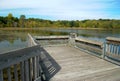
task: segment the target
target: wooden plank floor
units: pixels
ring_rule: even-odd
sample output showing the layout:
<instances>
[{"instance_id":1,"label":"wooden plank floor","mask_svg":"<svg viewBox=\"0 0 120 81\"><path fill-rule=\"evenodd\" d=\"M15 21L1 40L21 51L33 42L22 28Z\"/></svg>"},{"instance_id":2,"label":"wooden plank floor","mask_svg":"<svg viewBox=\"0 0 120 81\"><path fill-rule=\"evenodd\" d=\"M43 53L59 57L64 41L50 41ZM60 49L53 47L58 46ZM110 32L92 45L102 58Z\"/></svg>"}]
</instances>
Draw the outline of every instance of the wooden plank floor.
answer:
<instances>
[{"instance_id":1,"label":"wooden plank floor","mask_svg":"<svg viewBox=\"0 0 120 81\"><path fill-rule=\"evenodd\" d=\"M57 62L61 67L61 70L49 81L120 81L120 66L115 65L102 59L96 57L92 55L88 54L85 52L81 51L78 49L73 47L65 46L55 46L51 47L45 47L45 48L50 54Z\"/></svg>"}]
</instances>

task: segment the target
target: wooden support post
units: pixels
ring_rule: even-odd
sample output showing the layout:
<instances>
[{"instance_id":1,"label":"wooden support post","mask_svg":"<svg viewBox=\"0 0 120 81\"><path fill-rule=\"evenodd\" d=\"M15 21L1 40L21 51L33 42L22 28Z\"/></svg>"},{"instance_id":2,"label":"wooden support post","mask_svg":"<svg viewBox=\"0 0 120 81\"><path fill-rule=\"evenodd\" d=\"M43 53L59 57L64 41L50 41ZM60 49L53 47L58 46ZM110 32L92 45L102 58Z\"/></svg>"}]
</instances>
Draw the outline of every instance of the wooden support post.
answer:
<instances>
[{"instance_id":1,"label":"wooden support post","mask_svg":"<svg viewBox=\"0 0 120 81\"><path fill-rule=\"evenodd\" d=\"M39 56L36 56L36 60L37 68L37 77L39 77Z\"/></svg>"},{"instance_id":2,"label":"wooden support post","mask_svg":"<svg viewBox=\"0 0 120 81\"><path fill-rule=\"evenodd\" d=\"M21 77L21 81L25 81L24 77L25 79L24 74L24 61L20 63L20 67Z\"/></svg>"},{"instance_id":3,"label":"wooden support post","mask_svg":"<svg viewBox=\"0 0 120 81\"><path fill-rule=\"evenodd\" d=\"M30 58L28 62L29 62L29 75L30 81L32 81L32 75L33 77L32 72L33 69L32 64L32 58Z\"/></svg>"},{"instance_id":4,"label":"wooden support post","mask_svg":"<svg viewBox=\"0 0 120 81\"><path fill-rule=\"evenodd\" d=\"M37 73L36 68L36 57L34 57L33 60L33 75L34 81L37 77Z\"/></svg>"},{"instance_id":5,"label":"wooden support post","mask_svg":"<svg viewBox=\"0 0 120 81\"><path fill-rule=\"evenodd\" d=\"M3 81L3 72L4 71L0 70L0 81Z\"/></svg>"},{"instance_id":6,"label":"wooden support post","mask_svg":"<svg viewBox=\"0 0 120 81\"><path fill-rule=\"evenodd\" d=\"M14 67L14 71L15 81L18 81L18 75L17 68L17 64L15 64Z\"/></svg>"},{"instance_id":7,"label":"wooden support post","mask_svg":"<svg viewBox=\"0 0 120 81\"><path fill-rule=\"evenodd\" d=\"M26 80L24 81L29 81L29 67L28 60L26 60L25 63L25 78Z\"/></svg>"},{"instance_id":8,"label":"wooden support post","mask_svg":"<svg viewBox=\"0 0 120 81\"><path fill-rule=\"evenodd\" d=\"M106 54L106 50L108 50L108 48L106 48L106 44L107 46L106 42L104 42L102 48L102 58L104 59Z\"/></svg>"},{"instance_id":9,"label":"wooden support post","mask_svg":"<svg viewBox=\"0 0 120 81\"><path fill-rule=\"evenodd\" d=\"M11 70L9 66L7 69L8 79L8 81L11 81Z\"/></svg>"}]
</instances>

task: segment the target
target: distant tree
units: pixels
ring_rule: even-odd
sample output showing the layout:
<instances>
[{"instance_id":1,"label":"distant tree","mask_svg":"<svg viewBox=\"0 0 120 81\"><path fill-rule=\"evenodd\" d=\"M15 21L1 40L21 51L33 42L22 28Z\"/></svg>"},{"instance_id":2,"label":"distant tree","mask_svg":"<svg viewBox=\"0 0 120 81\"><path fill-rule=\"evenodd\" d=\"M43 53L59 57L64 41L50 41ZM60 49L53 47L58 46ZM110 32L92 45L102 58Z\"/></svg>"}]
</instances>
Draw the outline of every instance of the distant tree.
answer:
<instances>
[{"instance_id":1,"label":"distant tree","mask_svg":"<svg viewBox=\"0 0 120 81\"><path fill-rule=\"evenodd\" d=\"M25 15L21 15L19 21L19 26L21 27L25 27L25 19L26 19Z\"/></svg>"},{"instance_id":2,"label":"distant tree","mask_svg":"<svg viewBox=\"0 0 120 81\"><path fill-rule=\"evenodd\" d=\"M74 27L75 24L74 21L70 21L69 24L70 22L70 27Z\"/></svg>"},{"instance_id":3,"label":"distant tree","mask_svg":"<svg viewBox=\"0 0 120 81\"><path fill-rule=\"evenodd\" d=\"M4 19L5 21L4 17L0 16L0 27L4 27Z\"/></svg>"},{"instance_id":4,"label":"distant tree","mask_svg":"<svg viewBox=\"0 0 120 81\"><path fill-rule=\"evenodd\" d=\"M7 17L9 18L7 19L12 19L13 17L12 13L9 13Z\"/></svg>"},{"instance_id":5,"label":"distant tree","mask_svg":"<svg viewBox=\"0 0 120 81\"><path fill-rule=\"evenodd\" d=\"M7 25L8 27L12 27L13 25L13 17L12 13L9 13L7 17Z\"/></svg>"},{"instance_id":6,"label":"distant tree","mask_svg":"<svg viewBox=\"0 0 120 81\"><path fill-rule=\"evenodd\" d=\"M15 27L19 27L18 26L19 19L16 17L14 17L13 21L14 20L13 26Z\"/></svg>"},{"instance_id":7,"label":"distant tree","mask_svg":"<svg viewBox=\"0 0 120 81\"><path fill-rule=\"evenodd\" d=\"M8 16L4 17L0 16L0 27L19 27L17 26L24 27L32 27L30 28L37 27L54 27L58 28L63 27L72 27L70 28L74 27L89 28L105 28L110 29L115 28L113 29L118 28L120 28L120 20L110 19L104 19L92 20L86 19L88 20L80 20L82 21L76 20L71 20L73 21L67 20L59 20L55 21L40 19L36 18L32 18L26 19L25 15L20 15L20 18L14 17L11 12L10 14L9 12Z\"/></svg>"}]
</instances>

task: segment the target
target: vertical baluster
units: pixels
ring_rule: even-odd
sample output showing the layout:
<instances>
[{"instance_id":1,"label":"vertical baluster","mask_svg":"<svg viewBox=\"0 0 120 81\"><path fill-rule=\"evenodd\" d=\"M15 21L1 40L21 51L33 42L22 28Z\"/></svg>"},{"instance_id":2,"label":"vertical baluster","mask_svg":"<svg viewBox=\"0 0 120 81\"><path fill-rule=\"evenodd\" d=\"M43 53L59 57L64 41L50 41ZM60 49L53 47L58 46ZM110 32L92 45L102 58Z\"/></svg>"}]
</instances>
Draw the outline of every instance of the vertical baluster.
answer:
<instances>
[{"instance_id":1,"label":"vertical baluster","mask_svg":"<svg viewBox=\"0 0 120 81\"><path fill-rule=\"evenodd\" d=\"M110 54L110 44L108 44L108 51Z\"/></svg>"},{"instance_id":2,"label":"vertical baluster","mask_svg":"<svg viewBox=\"0 0 120 81\"><path fill-rule=\"evenodd\" d=\"M113 53L111 54L115 54L115 49L116 47L113 43Z\"/></svg>"},{"instance_id":3,"label":"vertical baluster","mask_svg":"<svg viewBox=\"0 0 120 81\"><path fill-rule=\"evenodd\" d=\"M118 56L118 45L116 45L116 53Z\"/></svg>"},{"instance_id":4,"label":"vertical baluster","mask_svg":"<svg viewBox=\"0 0 120 81\"><path fill-rule=\"evenodd\" d=\"M102 58L104 59L106 54L107 46L106 42L104 42L102 48Z\"/></svg>"},{"instance_id":5,"label":"vertical baluster","mask_svg":"<svg viewBox=\"0 0 120 81\"><path fill-rule=\"evenodd\" d=\"M107 45L107 51L105 52L109 52L109 44L105 44Z\"/></svg>"},{"instance_id":6,"label":"vertical baluster","mask_svg":"<svg viewBox=\"0 0 120 81\"><path fill-rule=\"evenodd\" d=\"M113 43L112 46L112 52L110 53L114 54L114 47L115 47Z\"/></svg>"},{"instance_id":7,"label":"vertical baluster","mask_svg":"<svg viewBox=\"0 0 120 81\"><path fill-rule=\"evenodd\" d=\"M11 70L9 66L7 69L8 79L8 81L11 81Z\"/></svg>"},{"instance_id":8,"label":"vertical baluster","mask_svg":"<svg viewBox=\"0 0 120 81\"><path fill-rule=\"evenodd\" d=\"M37 57L35 55L35 78L37 78Z\"/></svg>"},{"instance_id":9,"label":"vertical baluster","mask_svg":"<svg viewBox=\"0 0 120 81\"><path fill-rule=\"evenodd\" d=\"M113 45L111 43L110 48L110 53L114 52L113 51Z\"/></svg>"},{"instance_id":10,"label":"vertical baluster","mask_svg":"<svg viewBox=\"0 0 120 81\"><path fill-rule=\"evenodd\" d=\"M111 46L112 45L108 44L108 51L110 54L110 50Z\"/></svg>"},{"instance_id":11,"label":"vertical baluster","mask_svg":"<svg viewBox=\"0 0 120 81\"><path fill-rule=\"evenodd\" d=\"M36 56L36 60L37 68L37 77L39 77L39 56Z\"/></svg>"},{"instance_id":12,"label":"vertical baluster","mask_svg":"<svg viewBox=\"0 0 120 81\"><path fill-rule=\"evenodd\" d=\"M33 64L33 80L35 80L35 70L34 72L35 65L34 60L35 58L33 56L32 60Z\"/></svg>"},{"instance_id":13,"label":"vertical baluster","mask_svg":"<svg viewBox=\"0 0 120 81\"><path fill-rule=\"evenodd\" d=\"M120 45L118 45L118 54L120 57Z\"/></svg>"},{"instance_id":14,"label":"vertical baluster","mask_svg":"<svg viewBox=\"0 0 120 81\"><path fill-rule=\"evenodd\" d=\"M41 61L41 57L39 55L39 73L40 71L39 76L43 77L42 76L42 72L43 73L40 62Z\"/></svg>"},{"instance_id":15,"label":"vertical baluster","mask_svg":"<svg viewBox=\"0 0 120 81\"><path fill-rule=\"evenodd\" d=\"M113 43L113 47L112 54L115 54L115 45Z\"/></svg>"},{"instance_id":16,"label":"vertical baluster","mask_svg":"<svg viewBox=\"0 0 120 81\"><path fill-rule=\"evenodd\" d=\"M14 71L15 81L18 81L18 75L17 68L17 64L15 64L14 67Z\"/></svg>"},{"instance_id":17,"label":"vertical baluster","mask_svg":"<svg viewBox=\"0 0 120 81\"><path fill-rule=\"evenodd\" d=\"M115 46L114 50L114 54L118 55L117 54L117 45L113 45Z\"/></svg>"},{"instance_id":18,"label":"vertical baluster","mask_svg":"<svg viewBox=\"0 0 120 81\"><path fill-rule=\"evenodd\" d=\"M116 50L117 48L116 53L118 56L119 54L119 46L118 44Z\"/></svg>"},{"instance_id":19,"label":"vertical baluster","mask_svg":"<svg viewBox=\"0 0 120 81\"><path fill-rule=\"evenodd\" d=\"M32 59L30 58L28 62L29 62L29 76L30 80L28 81L32 81Z\"/></svg>"},{"instance_id":20,"label":"vertical baluster","mask_svg":"<svg viewBox=\"0 0 120 81\"><path fill-rule=\"evenodd\" d=\"M31 75L32 79L34 79L33 68L33 58L31 58Z\"/></svg>"},{"instance_id":21,"label":"vertical baluster","mask_svg":"<svg viewBox=\"0 0 120 81\"><path fill-rule=\"evenodd\" d=\"M24 61L20 63L20 67L21 77L21 81L25 81L24 76Z\"/></svg>"},{"instance_id":22,"label":"vertical baluster","mask_svg":"<svg viewBox=\"0 0 120 81\"><path fill-rule=\"evenodd\" d=\"M116 44L115 47L114 53L117 55L118 47Z\"/></svg>"},{"instance_id":23,"label":"vertical baluster","mask_svg":"<svg viewBox=\"0 0 120 81\"><path fill-rule=\"evenodd\" d=\"M113 45L113 54L115 54L116 49L116 45L114 43Z\"/></svg>"},{"instance_id":24,"label":"vertical baluster","mask_svg":"<svg viewBox=\"0 0 120 81\"><path fill-rule=\"evenodd\" d=\"M3 70L0 70L0 81L3 81Z\"/></svg>"},{"instance_id":25,"label":"vertical baluster","mask_svg":"<svg viewBox=\"0 0 120 81\"><path fill-rule=\"evenodd\" d=\"M108 52L108 44L106 42L106 48L105 52Z\"/></svg>"},{"instance_id":26,"label":"vertical baluster","mask_svg":"<svg viewBox=\"0 0 120 81\"><path fill-rule=\"evenodd\" d=\"M33 60L33 75L34 81L37 77L37 73L36 68L36 57L34 57Z\"/></svg>"},{"instance_id":27,"label":"vertical baluster","mask_svg":"<svg viewBox=\"0 0 120 81\"><path fill-rule=\"evenodd\" d=\"M29 69L28 60L26 60L25 63L25 78L26 80L24 81L29 81Z\"/></svg>"}]
</instances>

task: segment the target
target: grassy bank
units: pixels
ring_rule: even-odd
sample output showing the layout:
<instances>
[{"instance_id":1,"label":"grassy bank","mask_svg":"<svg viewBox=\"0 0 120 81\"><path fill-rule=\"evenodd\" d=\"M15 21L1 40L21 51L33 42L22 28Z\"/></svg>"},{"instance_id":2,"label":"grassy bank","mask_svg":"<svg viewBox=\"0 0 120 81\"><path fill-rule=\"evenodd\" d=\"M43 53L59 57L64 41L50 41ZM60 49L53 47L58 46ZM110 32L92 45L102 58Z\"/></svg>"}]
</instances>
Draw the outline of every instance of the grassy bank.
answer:
<instances>
[{"instance_id":1,"label":"grassy bank","mask_svg":"<svg viewBox=\"0 0 120 81\"><path fill-rule=\"evenodd\" d=\"M67 29L65 30L69 29L80 30L120 30L120 29L116 28L118 29L114 28L108 28L110 29L104 28L87 28L77 27L79 28L73 27L72 28L70 27L65 28L67 27L59 27L61 28L55 27L43 27L29 28L25 28L11 27L7 27L5 28L0 28L0 30L27 30L25 31L30 30L47 30L51 29L49 30L54 29L59 29L57 30L62 29Z\"/></svg>"}]
</instances>

